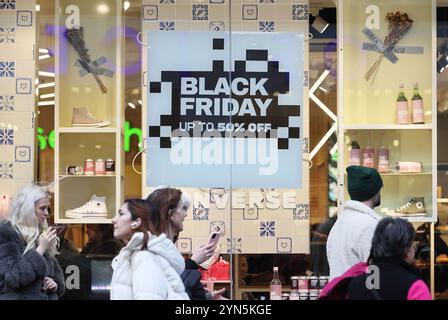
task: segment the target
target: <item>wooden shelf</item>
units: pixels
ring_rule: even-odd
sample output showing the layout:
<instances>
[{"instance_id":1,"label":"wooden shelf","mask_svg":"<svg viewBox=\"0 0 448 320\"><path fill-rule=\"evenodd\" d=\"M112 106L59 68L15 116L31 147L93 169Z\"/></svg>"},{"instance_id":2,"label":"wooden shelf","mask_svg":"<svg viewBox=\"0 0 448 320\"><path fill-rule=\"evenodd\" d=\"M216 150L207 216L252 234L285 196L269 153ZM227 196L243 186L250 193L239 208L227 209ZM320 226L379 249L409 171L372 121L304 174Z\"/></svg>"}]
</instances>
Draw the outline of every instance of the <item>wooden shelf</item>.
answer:
<instances>
[{"instance_id":1,"label":"wooden shelf","mask_svg":"<svg viewBox=\"0 0 448 320\"><path fill-rule=\"evenodd\" d=\"M434 125L430 124L412 124L408 125L388 124L390 125L384 124L386 125L342 125L342 129L345 130L432 130Z\"/></svg>"},{"instance_id":2,"label":"wooden shelf","mask_svg":"<svg viewBox=\"0 0 448 320\"><path fill-rule=\"evenodd\" d=\"M85 127L87 128L77 127L72 127L74 128L67 127L63 127L58 129L59 133L117 133L117 128L111 128L107 127L103 128L93 128Z\"/></svg>"}]
</instances>

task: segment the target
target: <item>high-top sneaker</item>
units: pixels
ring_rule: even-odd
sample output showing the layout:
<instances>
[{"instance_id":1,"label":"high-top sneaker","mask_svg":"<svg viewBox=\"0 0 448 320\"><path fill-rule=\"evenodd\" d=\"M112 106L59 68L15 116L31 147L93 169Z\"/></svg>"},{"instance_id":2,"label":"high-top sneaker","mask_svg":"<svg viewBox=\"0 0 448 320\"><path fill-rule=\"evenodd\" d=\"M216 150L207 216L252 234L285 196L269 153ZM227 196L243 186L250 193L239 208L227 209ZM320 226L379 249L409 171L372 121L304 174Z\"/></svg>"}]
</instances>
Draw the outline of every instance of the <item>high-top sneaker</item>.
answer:
<instances>
[{"instance_id":1,"label":"high-top sneaker","mask_svg":"<svg viewBox=\"0 0 448 320\"><path fill-rule=\"evenodd\" d=\"M66 218L79 219L95 218L99 218L103 219L107 218L107 214L106 197L98 197L95 195L93 195L90 200L80 207L74 209L68 210L65 213Z\"/></svg>"},{"instance_id":2,"label":"high-top sneaker","mask_svg":"<svg viewBox=\"0 0 448 320\"><path fill-rule=\"evenodd\" d=\"M85 107L80 107L78 108L74 107L73 110L72 122L72 126L83 127L104 127L110 125L110 121L99 120L94 117Z\"/></svg>"},{"instance_id":3,"label":"high-top sneaker","mask_svg":"<svg viewBox=\"0 0 448 320\"><path fill-rule=\"evenodd\" d=\"M398 209L392 210L387 211L387 214L394 216L398 216L402 217L409 216L425 216L426 214L425 204L424 201L424 197L411 197L410 201Z\"/></svg>"}]
</instances>

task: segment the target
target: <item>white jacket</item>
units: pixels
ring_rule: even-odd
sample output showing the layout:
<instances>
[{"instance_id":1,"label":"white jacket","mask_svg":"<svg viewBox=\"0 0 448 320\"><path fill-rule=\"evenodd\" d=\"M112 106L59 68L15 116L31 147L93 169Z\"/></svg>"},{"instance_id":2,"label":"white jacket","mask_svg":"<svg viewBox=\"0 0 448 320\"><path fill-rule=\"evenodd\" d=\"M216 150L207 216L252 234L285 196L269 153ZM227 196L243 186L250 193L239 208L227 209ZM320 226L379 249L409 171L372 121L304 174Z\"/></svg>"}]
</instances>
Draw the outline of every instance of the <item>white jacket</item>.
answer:
<instances>
[{"instance_id":1,"label":"white jacket","mask_svg":"<svg viewBox=\"0 0 448 320\"><path fill-rule=\"evenodd\" d=\"M169 293L171 298L182 299L188 299L180 274L184 271L185 265L185 261L171 240L166 237L163 233L159 236L152 235L148 240L148 250L141 250L143 238L143 233L139 232L134 234L129 242L112 261L113 274L111 284L110 300L167 300ZM172 290L167 287L168 283Z\"/></svg>"},{"instance_id":2,"label":"white jacket","mask_svg":"<svg viewBox=\"0 0 448 320\"><path fill-rule=\"evenodd\" d=\"M370 253L372 240L374 232L379 221L382 217L369 207L358 201L354 201L350 200L345 203L342 209L342 213L338 217L333 227L330 232L327 242L327 254L330 270L330 280L341 275L352 266L360 262L367 262Z\"/></svg>"}]
</instances>

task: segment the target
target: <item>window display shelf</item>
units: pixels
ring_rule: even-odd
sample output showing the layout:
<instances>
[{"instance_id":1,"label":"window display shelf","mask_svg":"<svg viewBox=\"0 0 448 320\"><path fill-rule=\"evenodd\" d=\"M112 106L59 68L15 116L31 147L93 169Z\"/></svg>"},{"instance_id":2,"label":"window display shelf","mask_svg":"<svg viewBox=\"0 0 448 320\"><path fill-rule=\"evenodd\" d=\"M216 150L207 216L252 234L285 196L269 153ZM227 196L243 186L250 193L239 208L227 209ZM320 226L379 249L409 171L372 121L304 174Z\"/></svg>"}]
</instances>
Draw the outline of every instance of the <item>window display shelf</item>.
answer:
<instances>
[{"instance_id":1,"label":"window display shelf","mask_svg":"<svg viewBox=\"0 0 448 320\"><path fill-rule=\"evenodd\" d=\"M73 128L65 127L61 127L57 130L61 133L116 133L118 129L114 128Z\"/></svg>"},{"instance_id":2,"label":"window display shelf","mask_svg":"<svg viewBox=\"0 0 448 320\"><path fill-rule=\"evenodd\" d=\"M386 125L388 124L380 125L374 125L368 124L370 125L341 125L342 129L345 130L432 130L434 125L430 124L418 124L402 125L394 124Z\"/></svg>"},{"instance_id":3,"label":"window display shelf","mask_svg":"<svg viewBox=\"0 0 448 320\"><path fill-rule=\"evenodd\" d=\"M122 2L113 0L99 0L77 1L75 6L72 0L56 0L55 5L55 61L56 65L55 78L55 155L54 176L60 178L55 180L54 205L54 219L56 223L84 224L89 223L110 223L123 201L123 181L122 177L124 169L123 135L124 119L124 78L123 73L124 34L120 31L124 24L124 18ZM99 166L98 170L102 171L103 164L99 159L104 160L104 170L108 159L114 161L114 175L67 175L65 169L69 166L92 167ZM101 13L96 9L100 6L108 9Z\"/></svg>"},{"instance_id":4,"label":"window display shelf","mask_svg":"<svg viewBox=\"0 0 448 320\"><path fill-rule=\"evenodd\" d=\"M338 39L338 138L339 202L340 206L350 198L346 190L347 182L346 168L351 163L362 163L371 165L375 168L389 168L394 171L381 174L384 184L381 194L383 207L401 212L400 208L410 203L409 212L419 212L410 204L417 200L424 205L426 216L401 216L412 222L437 222L437 151L436 68L433 56L436 51L435 1L408 0L403 8L397 1L365 0L338 0L337 15L344 23L338 25L337 35ZM406 35L398 42L398 46L417 46L422 49L420 54L397 53L395 62L385 59L381 61L381 52L369 49L374 39L385 39L390 29L391 22L386 19L388 13L409 16L412 25ZM414 173L401 173L394 169L398 162L402 171L422 171ZM379 11L377 16L366 14L373 7ZM380 213L380 208L374 209ZM413 124L414 121L422 124Z\"/></svg>"},{"instance_id":5,"label":"window display shelf","mask_svg":"<svg viewBox=\"0 0 448 320\"><path fill-rule=\"evenodd\" d=\"M427 175L432 175L432 172L428 172L412 173L401 173L393 172L389 172L387 173L380 173L381 176L385 176L387 177L391 176L400 177L414 176ZM344 175L347 175L347 172L345 172Z\"/></svg>"},{"instance_id":6,"label":"window display shelf","mask_svg":"<svg viewBox=\"0 0 448 320\"><path fill-rule=\"evenodd\" d=\"M440 203L448 203L448 198L440 198L442 199L437 199L437 202Z\"/></svg>"},{"instance_id":7,"label":"window display shelf","mask_svg":"<svg viewBox=\"0 0 448 320\"><path fill-rule=\"evenodd\" d=\"M114 175L90 175L92 176L86 175L59 175L60 180L64 179L75 178L79 179L80 178L114 178L116 177L115 173Z\"/></svg>"}]
</instances>

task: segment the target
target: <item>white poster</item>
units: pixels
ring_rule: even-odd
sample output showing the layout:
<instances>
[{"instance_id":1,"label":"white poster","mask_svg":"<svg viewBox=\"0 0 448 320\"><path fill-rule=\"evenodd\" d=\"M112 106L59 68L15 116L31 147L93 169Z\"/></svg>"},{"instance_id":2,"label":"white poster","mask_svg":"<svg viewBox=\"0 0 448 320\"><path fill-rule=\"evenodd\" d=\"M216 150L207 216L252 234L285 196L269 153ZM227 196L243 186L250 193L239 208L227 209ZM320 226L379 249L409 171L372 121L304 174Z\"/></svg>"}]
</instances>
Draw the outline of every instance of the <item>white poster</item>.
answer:
<instances>
[{"instance_id":1,"label":"white poster","mask_svg":"<svg viewBox=\"0 0 448 320\"><path fill-rule=\"evenodd\" d=\"M146 188L161 185L200 188L302 188L308 186L308 182L303 181L303 159L304 129L304 72L304 44L303 33L280 32L274 33L227 32L147 32L147 94L146 145L148 152L146 159Z\"/></svg>"}]
</instances>

